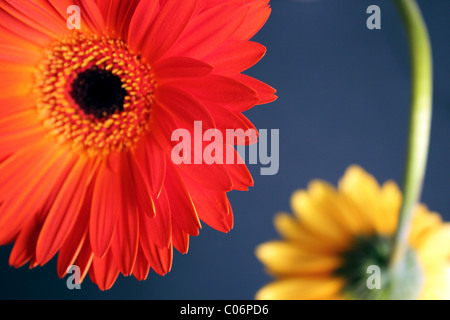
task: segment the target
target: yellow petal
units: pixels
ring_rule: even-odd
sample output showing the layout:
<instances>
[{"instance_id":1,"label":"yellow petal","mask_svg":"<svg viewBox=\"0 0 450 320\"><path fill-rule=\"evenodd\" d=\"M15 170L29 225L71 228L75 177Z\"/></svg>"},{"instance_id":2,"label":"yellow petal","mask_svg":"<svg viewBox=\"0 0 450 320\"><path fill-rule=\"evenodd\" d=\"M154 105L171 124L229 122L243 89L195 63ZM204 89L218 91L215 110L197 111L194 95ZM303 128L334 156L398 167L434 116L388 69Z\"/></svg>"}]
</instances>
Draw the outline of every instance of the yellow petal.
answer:
<instances>
[{"instance_id":1,"label":"yellow petal","mask_svg":"<svg viewBox=\"0 0 450 320\"><path fill-rule=\"evenodd\" d=\"M374 232L382 228L382 222L378 217L383 213L380 204L381 193L379 184L373 176L369 174L360 167L355 165L348 168L343 178L339 182L339 189L349 202L349 205L353 205L356 211L363 219L366 223L368 228L367 232Z\"/></svg>"},{"instance_id":2,"label":"yellow petal","mask_svg":"<svg viewBox=\"0 0 450 320\"><path fill-rule=\"evenodd\" d=\"M431 233L443 226L442 219L440 215L433 212L429 212L427 207L424 205L419 205L416 209L413 219L410 236L410 243L415 247L420 247L422 242L427 238L427 234L431 232Z\"/></svg>"},{"instance_id":3,"label":"yellow petal","mask_svg":"<svg viewBox=\"0 0 450 320\"><path fill-rule=\"evenodd\" d=\"M293 194L291 202L292 207L300 222L303 225L314 234L328 243L333 243L333 245L342 248L347 248L352 238L350 231L341 225L333 215L334 211L330 209L328 201L329 199L324 193L320 194L317 192L311 192L311 185L308 192L302 191L298 191ZM312 190L316 191L319 190L320 183L316 182Z\"/></svg>"},{"instance_id":4,"label":"yellow petal","mask_svg":"<svg viewBox=\"0 0 450 320\"><path fill-rule=\"evenodd\" d=\"M309 184L308 193L312 198L319 202L326 212L328 212L331 219L343 229L354 235L360 235L366 233L368 229L366 225L364 225L364 220L358 212L355 212L351 206L349 206L346 200L333 186L326 182L318 180L314 180Z\"/></svg>"},{"instance_id":5,"label":"yellow petal","mask_svg":"<svg viewBox=\"0 0 450 320\"><path fill-rule=\"evenodd\" d=\"M448 264L445 266L440 268L430 269L426 270L424 287L423 287L421 295L418 299L425 300L450 300L450 265Z\"/></svg>"},{"instance_id":6,"label":"yellow petal","mask_svg":"<svg viewBox=\"0 0 450 320\"><path fill-rule=\"evenodd\" d=\"M446 224L438 228L433 230L433 232L429 232L421 237L421 241L417 250L418 255L421 262L425 267L436 265L443 264L450 261L450 224Z\"/></svg>"},{"instance_id":7,"label":"yellow petal","mask_svg":"<svg viewBox=\"0 0 450 320\"><path fill-rule=\"evenodd\" d=\"M398 186L395 182L391 181L386 181L381 188L380 201L381 210L378 216L373 217L377 220L376 226L377 228L377 233L385 235L393 235L396 229L398 223L398 219L402 200L402 194Z\"/></svg>"},{"instance_id":8,"label":"yellow petal","mask_svg":"<svg viewBox=\"0 0 450 320\"><path fill-rule=\"evenodd\" d=\"M320 254L306 250L302 247L296 244L280 241L274 241L265 243L257 247L256 252L256 256L265 264L269 271L269 272L280 275L307 275L330 274L342 264L341 259L334 255Z\"/></svg>"},{"instance_id":9,"label":"yellow petal","mask_svg":"<svg viewBox=\"0 0 450 320\"><path fill-rule=\"evenodd\" d=\"M256 300L319 300L336 299L340 296L340 292L343 286L343 282L341 279L324 277L314 277L312 278L300 278L286 279L273 282L260 289L256 295Z\"/></svg>"},{"instance_id":10,"label":"yellow petal","mask_svg":"<svg viewBox=\"0 0 450 320\"><path fill-rule=\"evenodd\" d=\"M290 214L284 213L278 213L274 219L274 224L276 229L281 236L287 240L297 243L300 246L308 250L313 250L317 252L326 253L337 252L341 248L335 248L334 243L330 241L324 241L322 238L318 237L307 229L296 219Z\"/></svg>"}]
</instances>

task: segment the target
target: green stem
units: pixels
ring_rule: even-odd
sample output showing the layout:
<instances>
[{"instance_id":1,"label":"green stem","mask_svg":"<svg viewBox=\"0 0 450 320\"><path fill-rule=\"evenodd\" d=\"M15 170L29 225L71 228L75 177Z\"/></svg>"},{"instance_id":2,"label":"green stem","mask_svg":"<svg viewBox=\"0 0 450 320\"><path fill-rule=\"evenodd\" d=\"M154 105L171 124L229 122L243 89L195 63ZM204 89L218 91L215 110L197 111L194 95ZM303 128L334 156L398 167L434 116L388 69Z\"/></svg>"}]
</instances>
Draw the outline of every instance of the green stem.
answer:
<instances>
[{"instance_id":1,"label":"green stem","mask_svg":"<svg viewBox=\"0 0 450 320\"><path fill-rule=\"evenodd\" d=\"M431 46L426 26L420 10L415 0L394 0L401 14L403 22L407 32L411 55L412 92L411 101L409 136L403 184L403 202L401 208L398 225L394 240L394 248L391 259L391 265L398 265L403 259L408 247L408 240L412 217L415 209L420 200L427 162L431 127L432 110L433 72Z\"/></svg>"}]
</instances>

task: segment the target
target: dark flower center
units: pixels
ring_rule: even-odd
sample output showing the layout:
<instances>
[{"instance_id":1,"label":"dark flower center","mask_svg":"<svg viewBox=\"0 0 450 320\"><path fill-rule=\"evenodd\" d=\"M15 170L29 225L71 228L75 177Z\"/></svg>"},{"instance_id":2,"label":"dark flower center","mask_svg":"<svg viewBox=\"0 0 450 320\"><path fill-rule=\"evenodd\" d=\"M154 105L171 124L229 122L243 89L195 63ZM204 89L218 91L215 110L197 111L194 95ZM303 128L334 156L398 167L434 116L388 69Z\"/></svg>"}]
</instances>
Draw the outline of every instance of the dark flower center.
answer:
<instances>
[{"instance_id":1,"label":"dark flower center","mask_svg":"<svg viewBox=\"0 0 450 320\"><path fill-rule=\"evenodd\" d=\"M113 152L126 150L136 145L144 132L150 129L151 108L154 102L154 93L156 85L150 65L144 63L134 53L129 51L127 44L122 39L112 39L107 36L89 35L76 32L69 34L60 41L55 41L47 50L48 56L39 66L36 75L34 92L37 92L37 110L43 125L58 141L65 142L79 152L84 152L88 157L103 156Z\"/></svg>"},{"instance_id":2,"label":"dark flower center","mask_svg":"<svg viewBox=\"0 0 450 320\"><path fill-rule=\"evenodd\" d=\"M120 77L109 71L95 67L93 67L78 74L78 75L74 80L71 87L71 96L85 114L92 115L98 119L110 116L116 112L120 112L123 111L124 99L128 92L123 88L123 84Z\"/></svg>"}]
</instances>

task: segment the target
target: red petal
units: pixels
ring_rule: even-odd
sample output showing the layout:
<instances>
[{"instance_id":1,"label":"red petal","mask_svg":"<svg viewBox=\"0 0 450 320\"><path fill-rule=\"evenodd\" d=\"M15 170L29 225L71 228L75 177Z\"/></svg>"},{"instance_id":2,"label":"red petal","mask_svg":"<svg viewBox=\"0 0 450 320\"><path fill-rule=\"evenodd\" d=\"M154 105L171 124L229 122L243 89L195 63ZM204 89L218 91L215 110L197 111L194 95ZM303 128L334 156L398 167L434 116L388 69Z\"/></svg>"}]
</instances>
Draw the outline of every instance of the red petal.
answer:
<instances>
[{"instance_id":1,"label":"red petal","mask_svg":"<svg viewBox=\"0 0 450 320\"><path fill-rule=\"evenodd\" d=\"M232 181L233 185L233 189L243 191L247 191L249 187L253 186L254 182L252 176L243 160L236 150L231 145L227 145L226 147L229 153L234 155L232 163L226 163L225 167Z\"/></svg>"},{"instance_id":2,"label":"red petal","mask_svg":"<svg viewBox=\"0 0 450 320\"><path fill-rule=\"evenodd\" d=\"M32 67L37 65L37 64L41 58L39 54L29 49L23 48L16 45L6 44L0 44L0 61L9 63L13 63ZM29 98L28 97L28 101L31 102Z\"/></svg>"},{"instance_id":3,"label":"red petal","mask_svg":"<svg viewBox=\"0 0 450 320\"><path fill-rule=\"evenodd\" d=\"M245 125L245 126L240 128L244 129L245 127L245 131L249 130L255 134L250 136L250 138L248 138L248 142L249 144L256 143L257 141L255 138L259 137L259 134L256 128L250 120L245 116L241 113L237 113L236 115Z\"/></svg>"},{"instance_id":4,"label":"red petal","mask_svg":"<svg viewBox=\"0 0 450 320\"><path fill-rule=\"evenodd\" d=\"M91 182L86 192L87 196L85 198L76 222L74 226L70 232L70 236L66 240L59 252L57 263L57 271L59 277L63 278L67 272L67 270L78 258L83 247L89 246L89 251L93 252L89 244L88 232L90 213L94 183Z\"/></svg>"},{"instance_id":5,"label":"red petal","mask_svg":"<svg viewBox=\"0 0 450 320\"><path fill-rule=\"evenodd\" d=\"M140 238L140 242L147 244L144 246L148 249L150 241L161 248L167 248L170 244L172 233L172 225L171 227L172 220L169 201L165 189L163 189L160 197L155 201L156 211L155 217L151 218L147 215L140 212L139 216Z\"/></svg>"},{"instance_id":6,"label":"red petal","mask_svg":"<svg viewBox=\"0 0 450 320\"><path fill-rule=\"evenodd\" d=\"M158 1L139 1L134 13L130 22L128 34L128 44L131 50L138 51L142 46L153 22L159 11L160 6ZM114 2L113 0L108 2Z\"/></svg>"},{"instance_id":7,"label":"red petal","mask_svg":"<svg viewBox=\"0 0 450 320\"><path fill-rule=\"evenodd\" d=\"M56 253L60 248L65 240L68 236L77 218L84 200L85 192L88 185L88 179L90 175L90 163L81 158L75 165L71 171L59 192L42 228L37 244L36 251L36 262L42 265L48 262Z\"/></svg>"},{"instance_id":8,"label":"red petal","mask_svg":"<svg viewBox=\"0 0 450 320\"><path fill-rule=\"evenodd\" d=\"M120 1L102 0L95 0L103 17L106 25L107 31L113 36L118 37L124 39L128 39L128 30L135 11L138 4L143 2L139 0Z\"/></svg>"},{"instance_id":9,"label":"red petal","mask_svg":"<svg viewBox=\"0 0 450 320\"><path fill-rule=\"evenodd\" d=\"M200 219L213 228L222 232L227 232L231 230L232 226L227 224L229 221L224 218L229 214L228 209L228 200L225 192L209 190L191 181L187 180L186 183L190 191Z\"/></svg>"},{"instance_id":10,"label":"red petal","mask_svg":"<svg viewBox=\"0 0 450 320\"><path fill-rule=\"evenodd\" d=\"M276 90L270 86L256 79L243 74L239 74L232 77L236 80L244 84L253 89L257 92L258 96L258 100L259 100L257 104L264 104L269 103L274 101L278 98L275 94Z\"/></svg>"},{"instance_id":11,"label":"red petal","mask_svg":"<svg viewBox=\"0 0 450 320\"><path fill-rule=\"evenodd\" d=\"M142 46L142 55L151 63L155 63L171 48L181 35L196 9L197 5L197 0L183 0L183 4L181 6L179 0L167 0L156 17L153 23L150 31L146 37L146 40Z\"/></svg>"},{"instance_id":12,"label":"red petal","mask_svg":"<svg viewBox=\"0 0 450 320\"><path fill-rule=\"evenodd\" d=\"M234 222L234 215L232 207L230 202L228 200L228 215L226 216L225 217L226 222L224 223L227 225L233 226Z\"/></svg>"},{"instance_id":13,"label":"red petal","mask_svg":"<svg viewBox=\"0 0 450 320\"><path fill-rule=\"evenodd\" d=\"M106 255L102 258L94 256L91 269L89 273L92 281L98 285L99 289L103 291L110 289L116 280L119 274L119 270L114 263L114 259L111 251L108 251Z\"/></svg>"},{"instance_id":14,"label":"red petal","mask_svg":"<svg viewBox=\"0 0 450 320\"><path fill-rule=\"evenodd\" d=\"M228 2L211 8L201 13L191 21L180 39L170 52L169 54L173 56L185 56L200 59L206 56L229 38L238 28L242 23L249 9L241 4Z\"/></svg>"},{"instance_id":15,"label":"red petal","mask_svg":"<svg viewBox=\"0 0 450 320\"><path fill-rule=\"evenodd\" d=\"M162 107L180 122L186 128L193 128L195 121L202 121L202 125L204 129L215 128L214 120L210 115L208 111L200 101L187 92L171 86L164 85L159 87L154 98L158 103Z\"/></svg>"},{"instance_id":16,"label":"red petal","mask_svg":"<svg viewBox=\"0 0 450 320\"><path fill-rule=\"evenodd\" d=\"M74 263L72 264L79 267L81 271L80 282L81 283L84 279L86 275L87 275L92 263L94 258L94 254L92 251L89 241L84 241L83 245Z\"/></svg>"},{"instance_id":17,"label":"red petal","mask_svg":"<svg viewBox=\"0 0 450 320\"><path fill-rule=\"evenodd\" d=\"M149 135L142 138L141 142L134 151L134 158L138 167L147 186L155 198L158 198L161 192L164 183L166 168L166 159L164 154L154 139L153 135Z\"/></svg>"},{"instance_id":18,"label":"red petal","mask_svg":"<svg viewBox=\"0 0 450 320\"><path fill-rule=\"evenodd\" d=\"M268 1L256 1L248 4L249 10L247 15L244 21L240 26L234 33L230 38L234 40L247 40L253 37L263 26L267 21L270 15L271 11L270 7L267 5Z\"/></svg>"},{"instance_id":19,"label":"red petal","mask_svg":"<svg viewBox=\"0 0 450 320\"><path fill-rule=\"evenodd\" d=\"M66 20L59 15L57 13L49 3L43 0L29 1L8 0L6 1L22 14L27 17L32 21L51 31L54 35L63 34L67 32Z\"/></svg>"},{"instance_id":20,"label":"red petal","mask_svg":"<svg viewBox=\"0 0 450 320\"><path fill-rule=\"evenodd\" d=\"M133 274L138 281L142 281L146 279L147 279L149 272L150 268L150 264L144 254L141 247L139 247L137 256L135 266L133 270Z\"/></svg>"},{"instance_id":21,"label":"red petal","mask_svg":"<svg viewBox=\"0 0 450 320\"><path fill-rule=\"evenodd\" d=\"M217 129L221 131L223 135L225 143L235 145L246 145L256 143L259 135L258 131L256 129L250 121L240 113L235 113L221 107L217 107L215 108L211 108L210 111L216 122Z\"/></svg>"},{"instance_id":22,"label":"red petal","mask_svg":"<svg viewBox=\"0 0 450 320\"><path fill-rule=\"evenodd\" d=\"M50 156L51 146L41 141L34 145L33 145L28 148L24 148L17 152L0 164L0 203L4 202L9 197L14 196L17 188L17 177L23 176L29 179L35 174L35 170L44 165L44 161L41 161L42 157L48 160Z\"/></svg>"},{"instance_id":23,"label":"red petal","mask_svg":"<svg viewBox=\"0 0 450 320\"><path fill-rule=\"evenodd\" d=\"M3 135L0 138L0 159L9 156L18 152L22 149L30 147L37 144L45 138L45 132L42 127L37 127L24 130L13 134Z\"/></svg>"},{"instance_id":24,"label":"red petal","mask_svg":"<svg viewBox=\"0 0 450 320\"><path fill-rule=\"evenodd\" d=\"M210 65L202 61L190 58L184 57L171 57L164 60L156 64L154 68L154 72L157 79L158 83L160 83L166 79L181 78L203 77L211 73L214 68Z\"/></svg>"},{"instance_id":25,"label":"red petal","mask_svg":"<svg viewBox=\"0 0 450 320\"><path fill-rule=\"evenodd\" d=\"M171 141L171 136L174 131L180 127L175 123L171 114L167 112L164 108L155 103L152 107L153 107L152 113L153 119L152 125L150 131L153 137L153 141L159 146L164 156L171 156L172 149L177 144Z\"/></svg>"},{"instance_id":26,"label":"red petal","mask_svg":"<svg viewBox=\"0 0 450 320\"><path fill-rule=\"evenodd\" d=\"M136 188L132 176L131 160L129 159L129 155L125 153L122 160L121 177L122 206L119 210L118 218L116 224L116 228L114 232L111 248L116 264L123 275L127 276L132 274L132 271L135 263L137 252L139 235L138 206L136 194Z\"/></svg>"},{"instance_id":27,"label":"red petal","mask_svg":"<svg viewBox=\"0 0 450 320\"><path fill-rule=\"evenodd\" d=\"M211 164L207 164L203 162L198 164L194 163L188 164L180 163L177 167L182 175L187 177L195 181L204 187L219 191L231 191L233 186L231 179L223 165L226 161L225 154L224 152L222 157L218 156L221 162L220 164L213 163ZM201 151L203 155L204 146ZM192 147L191 150L195 150ZM215 177L212 180L211 177Z\"/></svg>"},{"instance_id":28,"label":"red petal","mask_svg":"<svg viewBox=\"0 0 450 320\"><path fill-rule=\"evenodd\" d=\"M66 19L68 18L67 9L69 6L76 4L71 0L47 0L53 7L55 11L59 13L60 17L66 21L68 21Z\"/></svg>"},{"instance_id":29,"label":"red petal","mask_svg":"<svg viewBox=\"0 0 450 320\"><path fill-rule=\"evenodd\" d=\"M17 268L21 267L29 261L35 256L35 250L37 241L42 224L37 217L38 216L33 216L27 223L21 231L16 239L12 250L10 256L9 260L9 264Z\"/></svg>"},{"instance_id":30,"label":"red petal","mask_svg":"<svg viewBox=\"0 0 450 320\"><path fill-rule=\"evenodd\" d=\"M44 157L42 162L37 161L33 170L29 170L18 176L16 176L17 182L14 187L8 191L1 195L6 197L6 193L10 195L2 204L0 208L0 243L8 243L11 239L28 220L40 210L53 190L61 176L65 176L73 164L71 157L61 153L57 148L50 148L49 152L51 156L50 159ZM7 185L0 185L4 188ZM7 162L6 160L2 165Z\"/></svg>"},{"instance_id":31,"label":"red petal","mask_svg":"<svg viewBox=\"0 0 450 320\"><path fill-rule=\"evenodd\" d=\"M106 28L104 18L98 6L94 0L74 0L75 4L77 4L80 8L81 13L82 17L82 23L86 24L90 30L96 33L102 35Z\"/></svg>"},{"instance_id":32,"label":"red petal","mask_svg":"<svg viewBox=\"0 0 450 320\"><path fill-rule=\"evenodd\" d=\"M150 242L148 247L145 252L145 255L150 263L151 266L156 273L162 276L166 275L170 270L172 265L173 255L173 249L171 245L166 248L161 248Z\"/></svg>"},{"instance_id":33,"label":"red petal","mask_svg":"<svg viewBox=\"0 0 450 320\"><path fill-rule=\"evenodd\" d=\"M4 1L0 1L0 25L11 31L19 36L28 40L33 43L38 44L43 47L52 39L57 37L58 33L51 29L46 27L24 14L21 10L14 7Z\"/></svg>"},{"instance_id":34,"label":"red petal","mask_svg":"<svg viewBox=\"0 0 450 320\"><path fill-rule=\"evenodd\" d=\"M2 108L0 108L0 118L4 118L13 115L17 113L21 113L25 111L29 110L36 106L34 104L29 98L30 97L22 96L17 96L19 97L1 98L0 99L0 106L2 106Z\"/></svg>"},{"instance_id":35,"label":"red petal","mask_svg":"<svg viewBox=\"0 0 450 320\"><path fill-rule=\"evenodd\" d=\"M170 85L174 87L180 88L194 95L203 101L208 108L210 110L217 106L223 107L235 112L242 112L251 108L259 101L258 96L256 91L242 83L228 77L217 75L211 75L206 77L190 79L188 80L182 79L171 82Z\"/></svg>"},{"instance_id":36,"label":"red petal","mask_svg":"<svg viewBox=\"0 0 450 320\"><path fill-rule=\"evenodd\" d=\"M92 198L90 225L89 231L91 246L94 252L97 257L103 257L110 245L118 218L119 210L121 210L122 202L122 194L120 174L109 169L104 161L100 166L96 180Z\"/></svg>"},{"instance_id":37,"label":"red petal","mask_svg":"<svg viewBox=\"0 0 450 320\"><path fill-rule=\"evenodd\" d=\"M189 246L189 234L185 232L181 229L175 221L172 225L172 233L173 245L180 253L185 254L188 252Z\"/></svg>"},{"instance_id":38,"label":"red petal","mask_svg":"<svg viewBox=\"0 0 450 320\"><path fill-rule=\"evenodd\" d=\"M28 96L31 91L32 77L32 73L15 70L13 71L0 71L0 90L2 93L2 98L7 98L21 96Z\"/></svg>"},{"instance_id":39,"label":"red petal","mask_svg":"<svg viewBox=\"0 0 450 320\"><path fill-rule=\"evenodd\" d=\"M142 175L141 171L138 166L133 156L129 161L131 168L128 178L130 182L134 187L135 192L136 196L136 203L138 208L140 212L143 212L150 217L155 217L155 205L150 186L146 180Z\"/></svg>"},{"instance_id":40,"label":"red petal","mask_svg":"<svg viewBox=\"0 0 450 320\"><path fill-rule=\"evenodd\" d=\"M199 229L201 225L199 220L191 197L184 183L177 172L177 169L170 165L167 169L165 188L170 191L170 198L169 198L172 216L173 220L186 232L191 235L196 236L199 234Z\"/></svg>"},{"instance_id":41,"label":"red petal","mask_svg":"<svg viewBox=\"0 0 450 320\"><path fill-rule=\"evenodd\" d=\"M259 43L247 41L227 41L206 57L203 60L214 66L216 74L227 75L234 75L246 70L254 65L263 57L266 52L266 48Z\"/></svg>"},{"instance_id":42,"label":"red petal","mask_svg":"<svg viewBox=\"0 0 450 320\"><path fill-rule=\"evenodd\" d=\"M12 29L2 24L1 20L4 16L4 12L0 9L0 31L3 35L0 41L1 43L11 45L19 45L25 48L30 48L31 50L39 52L43 46L45 46L48 41L48 37L43 36L42 34L37 32L22 24L19 25L17 29ZM16 30L20 30L24 32L29 32L28 34L24 35ZM9 13L5 15L9 17ZM13 20L13 23L18 23ZM36 38L32 39L34 35Z\"/></svg>"}]
</instances>

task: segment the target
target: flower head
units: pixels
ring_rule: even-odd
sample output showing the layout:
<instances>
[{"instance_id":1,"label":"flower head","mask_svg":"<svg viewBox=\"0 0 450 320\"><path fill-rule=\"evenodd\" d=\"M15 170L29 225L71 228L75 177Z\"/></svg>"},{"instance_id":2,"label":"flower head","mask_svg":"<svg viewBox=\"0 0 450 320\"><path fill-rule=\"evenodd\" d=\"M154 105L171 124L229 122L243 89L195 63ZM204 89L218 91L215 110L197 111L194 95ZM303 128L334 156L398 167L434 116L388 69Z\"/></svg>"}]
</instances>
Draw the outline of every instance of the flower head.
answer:
<instances>
[{"instance_id":1,"label":"flower head","mask_svg":"<svg viewBox=\"0 0 450 320\"><path fill-rule=\"evenodd\" d=\"M443 223L438 214L429 211L425 205L419 205L416 210L410 231L408 252L399 267L393 268L389 263L402 199L402 195L395 182L389 181L380 186L374 178L358 166L351 166L339 183L337 189L323 181L313 180L306 191L297 191L292 197L293 216L283 212L276 216L275 226L284 239L261 244L257 249L256 254L276 280L262 288L256 295L260 299L413 299L450 299L450 223ZM375 270L380 272L378 285Z\"/></svg>"},{"instance_id":2,"label":"flower head","mask_svg":"<svg viewBox=\"0 0 450 320\"><path fill-rule=\"evenodd\" d=\"M244 164L176 165L171 161L171 133L180 127L192 131L194 121L202 121L203 130L249 129L254 127L242 112L256 105L273 101L275 90L263 83L242 73L260 60L265 52L264 46L248 40L265 24L270 12L267 0L129 0L125 1L91 0L55 1L0 0L0 244L14 243L9 264L19 267L29 262L31 267L45 264L58 253L58 275L63 277L69 266L75 264L102 289L110 289L119 273L145 280L150 268L162 276L171 269L173 247L183 253L188 252L189 236L198 236L202 221L223 232L229 231L233 224L233 214L226 193L231 190L246 190L254 182ZM81 11L81 29L68 27L70 5L76 5Z\"/></svg>"}]
</instances>

